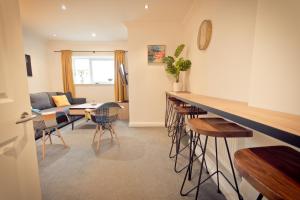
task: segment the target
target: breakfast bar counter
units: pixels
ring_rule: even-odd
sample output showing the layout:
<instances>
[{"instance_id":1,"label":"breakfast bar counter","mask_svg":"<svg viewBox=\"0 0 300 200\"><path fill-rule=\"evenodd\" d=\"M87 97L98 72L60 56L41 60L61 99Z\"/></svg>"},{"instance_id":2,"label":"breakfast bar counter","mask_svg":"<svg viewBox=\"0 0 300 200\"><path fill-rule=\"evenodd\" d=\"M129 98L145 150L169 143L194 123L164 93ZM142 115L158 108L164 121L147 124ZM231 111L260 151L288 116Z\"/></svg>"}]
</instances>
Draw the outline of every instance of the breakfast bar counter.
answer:
<instances>
[{"instance_id":1,"label":"breakfast bar counter","mask_svg":"<svg viewBox=\"0 0 300 200\"><path fill-rule=\"evenodd\" d=\"M212 97L195 94L187 92L166 92L166 98L170 97L174 97L182 101L190 104L194 106L199 107L207 111L223 117L240 124L285 142L299 148L300 146L300 116L291 114L285 113L249 106L246 102L242 102Z\"/></svg>"}]
</instances>

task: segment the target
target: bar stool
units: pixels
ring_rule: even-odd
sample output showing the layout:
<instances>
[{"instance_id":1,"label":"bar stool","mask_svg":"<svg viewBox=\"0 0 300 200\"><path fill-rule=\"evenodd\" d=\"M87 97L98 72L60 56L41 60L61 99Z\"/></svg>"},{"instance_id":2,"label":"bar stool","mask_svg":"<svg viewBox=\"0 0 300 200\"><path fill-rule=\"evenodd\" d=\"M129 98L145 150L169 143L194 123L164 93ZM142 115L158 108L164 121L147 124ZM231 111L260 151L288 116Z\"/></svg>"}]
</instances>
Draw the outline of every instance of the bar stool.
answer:
<instances>
[{"instance_id":1,"label":"bar stool","mask_svg":"<svg viewBox=\"0 0 300 200\"><path fill-rule=\"evenodd\" d=\"M195 145L199 145L202 149L201 141L199 140L196 142L193 137L193 135L190 135L190 144L188 144L181 148L181 139L188 135L188 134L185 128L186 126L186 118L195 118L208 113L200 108L199 108L192 106L176 106L174 110L175 110L175 128L172 135L172 142L169 155L170 158L175 158L174 172L179 173L189 166L188 165L188 164L180 169L177 168L178 155L185 149L190 146L191 142ZM175 143L175 153L172 157L172 153L173 149ZM196 157L194 160L197 159ZM200 154L199 157L201 156Z\"/></svg>"},{"instance_id":2,"label":"bar stool","mask_svg":"<svg viewBox=\"0 0 300 200\"><path fill-rule=\"evenodd\" d=\"M184 187L187 177L191 172L192 163L190 162L185 175L180 192L183 197L187 195L194 190L197 189L195 199L197 199L199 192L200 186L206 181L213 176L217 174L217 192L220 193L219 178L219 174L221 174L229 184L236 192L240 200L242 199L239 190L235 174L229 149L227 141L227 138L252 137L253 135L252 131L244 128L234 123L225 120L221 118L197 118L193 119L189 119L188 123L191 128L195 133L198 140L200 139L200 135L205 135L205 140L203 149L203 153L198 181L198 185L186 192L183 192ZM203 180L201 180L202 176L203 166L205 159L208 137L215 137L216 166L216 171ZM230 182L228 178L224 175L222 171L219 170L218 161L218 157L217 138L224 138L224 140L231 169L234 180L234 185ZM195 151L196 147L194 147L192 151L191 155L193 158Z\"/></svg>"},{"instance_id":3,"label":"bar stool","mask_svg":"<svg viewBox=\"0 0 300 200\"><path fill-rule=\"evenodd\" d=\"M300 199L300 153L292 148L285 146L270 146L266 147L262 147L250 148L239 150L234 154L234 163L240 175L244 178L260 193L256 200L261 200L263 196L270 200L279 200L277 199L293 200Z\"/></svg>"},{"instance_id":4,"label":"bar stool","mask_svg":"<svg viewBox=\"0 0 300 200\"><path fill-rule=\"evenodd\" d=\"M176 128L175 123L176 125L176 114L175 107L180 106L185 106L186 104L186 103L173 97L169 97L168 104L168 109L169 111L165 114L169 117L167 117L166 126L168 130L168 136L171 137L172 137L173 133Z\"/></svg>"},{"instance_id":5,"label":"bar stool","mask_svg":"<svg viewBox=\"0 0 300 200\"><path fill-rule=\"evenodd\" d=\"M170 117L171 112L172 100L174 100L177 98L171 97L166 94L166 103L165 118L165 128L167 128L169 119Z\"/></svg>"}]
</instances>

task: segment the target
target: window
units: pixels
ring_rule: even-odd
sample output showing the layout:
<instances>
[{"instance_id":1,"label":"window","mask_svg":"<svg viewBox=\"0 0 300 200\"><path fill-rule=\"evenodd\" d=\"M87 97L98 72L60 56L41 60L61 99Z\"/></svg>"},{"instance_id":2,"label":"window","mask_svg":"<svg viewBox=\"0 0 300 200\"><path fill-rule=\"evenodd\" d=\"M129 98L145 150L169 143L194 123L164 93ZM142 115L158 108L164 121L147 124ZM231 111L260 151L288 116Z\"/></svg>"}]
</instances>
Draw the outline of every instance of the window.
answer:
<instances>
[{"instance_id":1,"label":"window","mask_svg":"<svg viewBox=\"0 0 300 200\"><path fill-rule=\"evenodd\" d=\"M114 84L114 60L112 56L110 57L106 56L98 57L85 57L73 56L73 73L74 83L77 84Z\"/></svg>"}]
</instances>

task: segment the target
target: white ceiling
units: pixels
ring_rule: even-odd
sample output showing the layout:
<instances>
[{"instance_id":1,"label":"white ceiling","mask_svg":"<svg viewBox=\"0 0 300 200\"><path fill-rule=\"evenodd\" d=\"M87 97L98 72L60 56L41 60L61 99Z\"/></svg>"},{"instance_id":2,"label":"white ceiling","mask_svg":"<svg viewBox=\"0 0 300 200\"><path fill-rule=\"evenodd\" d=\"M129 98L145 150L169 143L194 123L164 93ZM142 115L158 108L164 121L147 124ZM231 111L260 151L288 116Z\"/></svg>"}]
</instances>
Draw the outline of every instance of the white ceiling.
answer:
<instances>
[{"instance_id":1,"label":"white ceiling","mask_svg":"<svg viewBox=\"0 0 300 200\"><path fill-rule=\"evenodd\" d=\"M189 9L192 2L192 0L19 0L21 13L22 22L25 29L29 30L49 39L64 40L91 41L89 40L102 41L127 40L127 30L123 22L135 20L182 20ZM68 8L64 11L61 8L62 3ZM149 5L149 9L145 11L144 7L146 3ZM94 31L98 35L95 37L90 36ZM52 36L56 33L56 37Z\"/></svg>"}]
</instances>

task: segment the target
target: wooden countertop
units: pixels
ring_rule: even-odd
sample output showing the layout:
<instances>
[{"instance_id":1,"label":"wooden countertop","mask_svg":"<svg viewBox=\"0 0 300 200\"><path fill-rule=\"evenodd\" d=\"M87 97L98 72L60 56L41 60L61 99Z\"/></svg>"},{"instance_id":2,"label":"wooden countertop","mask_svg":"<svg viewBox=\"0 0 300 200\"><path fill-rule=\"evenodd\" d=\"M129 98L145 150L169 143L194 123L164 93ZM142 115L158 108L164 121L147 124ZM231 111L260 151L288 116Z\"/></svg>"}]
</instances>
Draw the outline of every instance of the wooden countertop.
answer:
<instances>
[{"instance_id":1,"label":"wooden countertop","mask_svg":"<svg viewBox=\"0 0 300 200\"><path fill-rule=\"evenodd\" d=\"M299 147L300 145L300 116L291 114L285 113L264 109L249 106L246 102L242 102L212 97L200 95L195 94L186 92L167 92L167 95L175 97L190 104L195 105L201 107L206 110L242 124L249 127L264 133L271 132L267 135L273 136L284 141ZM297 139L297 141L291 142L285 140L281 138L283 133L294 135L290 140ZM266 131L265 130L266 128L272 128ZM277 132L280 136L280 138L277 137Z\"/></svg>"}]
</instances>

